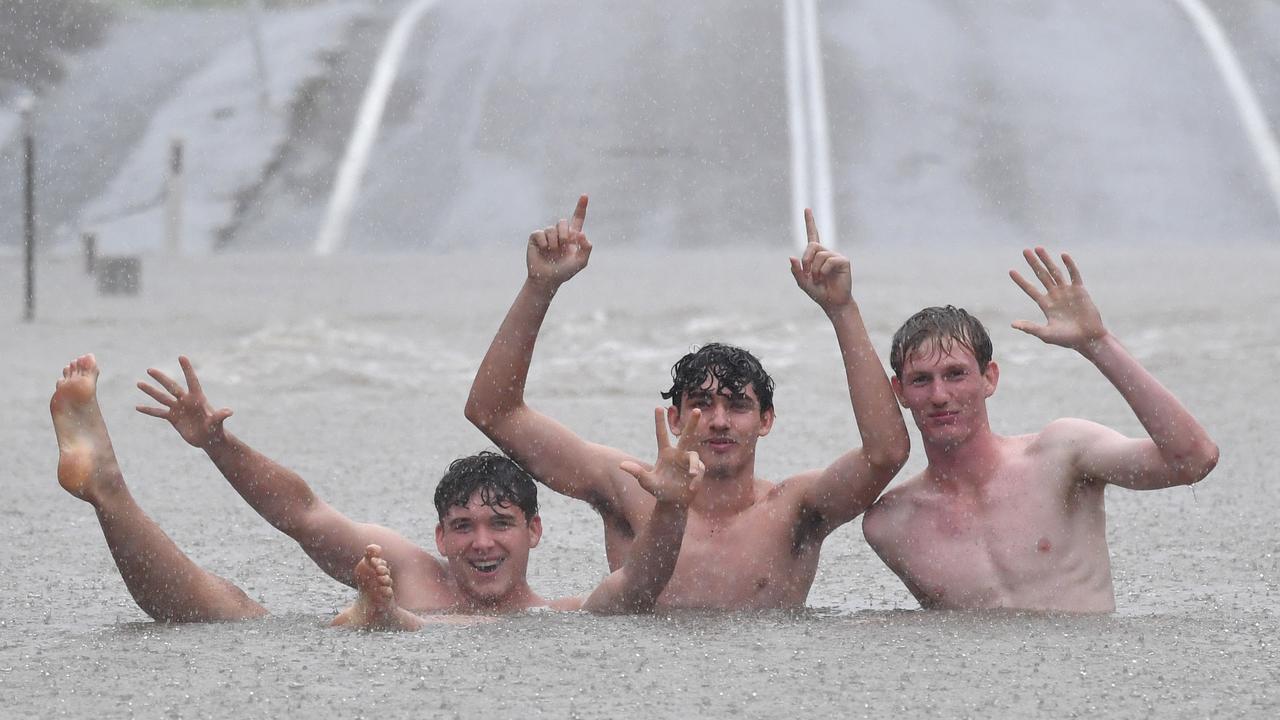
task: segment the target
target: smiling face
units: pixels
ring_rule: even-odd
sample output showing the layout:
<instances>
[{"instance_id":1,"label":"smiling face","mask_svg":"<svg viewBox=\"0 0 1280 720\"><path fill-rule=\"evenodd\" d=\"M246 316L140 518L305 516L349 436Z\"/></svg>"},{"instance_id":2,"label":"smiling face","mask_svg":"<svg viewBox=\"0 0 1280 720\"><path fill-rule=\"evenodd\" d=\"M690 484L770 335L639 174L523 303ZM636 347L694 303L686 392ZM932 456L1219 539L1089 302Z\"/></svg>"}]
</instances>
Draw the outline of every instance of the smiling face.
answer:
<instances>
[{"instance_id":1,"label":"smiling face","mask_svg":"<svg viewBox=\"0 0 1280 720\"><path fill-rule=\"evenodd\" d=\"M449 508L436 529L437 550L445 557L458 587L473 607L502 610L506 604L516 603L529 592L526 577L529 551L539 543L542 529L539 515L528 518L518 506L508 503L485 505L481 491L476 491L465 505L455 505Z\"/></svg>"},{"instance_id":2,"label":"smiling face","mask_svg":"<svg viewBox=\"0 0 1280 720\"><path fill-rule=\"evenodd\" d=\"M708 376L702 386L695 390L683 392L679 406L668 408L668 421L673 433L679 435L685 414L695 409L701 410L701 419L695 429L695 448L706 468L705 476L709 478L728 477L754 472L754 458L757 441L771 430L775 414L772 409L762 411L753 385L748 384L738 393L723 387L713 376Z\"/></svg>"},{"instance_id":3,"label":"smiling face","mask_svg":"<svg viewBox=\"0 0 1280 720\"><path fill-rule=\"evenodd\" d=\"M926 444L949 448L958 446L978 432L989 429L985 400L994 393L998 380L998 368L995 362L988 362L982 370L973 351L963 343L953 342L948 344L928 343L904 357L901 374L892 378L892 386L902 406L910 410Z\"/></svg>"}]
</instances>

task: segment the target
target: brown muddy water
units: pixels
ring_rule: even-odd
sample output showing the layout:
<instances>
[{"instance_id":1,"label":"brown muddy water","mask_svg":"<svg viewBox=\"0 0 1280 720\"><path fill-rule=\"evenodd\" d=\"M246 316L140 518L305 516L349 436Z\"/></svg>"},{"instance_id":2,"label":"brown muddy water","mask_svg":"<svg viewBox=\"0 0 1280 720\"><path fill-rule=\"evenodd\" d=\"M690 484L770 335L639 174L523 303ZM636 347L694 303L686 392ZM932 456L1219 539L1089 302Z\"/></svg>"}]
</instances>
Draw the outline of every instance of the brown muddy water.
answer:
<instances>
[{"instance_id":1,"label":"brown muddy water","mask_svg":"<svg viewBox=\"0 0 1280 720\"><path fill-rule=\"evenodd\" d=\"M1108 493L1109 529L1118 611L1106 617L922 612L850 524L828 539L807 610L782 614L691 613L625 619L542 613L402 635L337 632L324 625L352 596L244 505L207 460L164 424L131 409L145 398L133 387L149 365L175 372L178 353L193 356L212 402L237 410L228 426L253 445L302 473L325 499L354 518L386 524L431 546L431 490L450 459L488 446L461 414L471 375L523 275L519 242L479 254L426 256L145 258L140 297L99 297L74 258L49 258L40 267L38 321L21 323L21 272L16 257L0 257L1 526L0 716L190 717L545 716L882 717L894 712L959 717L1275 717L1280 704L1277 488L1271 464L1279 398L1280 334L1276 321L1280 248L1203 250L1080 248L1076 256L1111 329L1200 417L1222 448L1221 465L1195 489ZM650 417L672 361L692 346L715 338L753 348L777 378L778 423L760 448L760 473L773 479L827 462L856 440L832 332L818 309L792 285L784 252L683 252L670 256L613 250L598 240L591 266L560 293L544 331L530 381L530 401L588 437L645 456L652 452ZM1028 432L1064 414L1091 418L1136 435L1141 429L1115 391L1082 359L1008 329L1035 309L1004 274L1020 260L1015 249L854 250L855 292L883 357L896 324L923 305L955 302L987 320L1003 370L991 413L997 432ZM236 582L274 613L266 621L175 627L149 621L126 594L90 508L62 492L55 482L56 448L46 402L63 363L83 352L95 352L104 370L99 394L126 477L140 503L199 564ZM583 592L606 573L600 520L584 505L543 493L545 538L531 559L531 582L544 596ZM905 474L924 466L917 450Z\"/></svg>"}]
</instances>

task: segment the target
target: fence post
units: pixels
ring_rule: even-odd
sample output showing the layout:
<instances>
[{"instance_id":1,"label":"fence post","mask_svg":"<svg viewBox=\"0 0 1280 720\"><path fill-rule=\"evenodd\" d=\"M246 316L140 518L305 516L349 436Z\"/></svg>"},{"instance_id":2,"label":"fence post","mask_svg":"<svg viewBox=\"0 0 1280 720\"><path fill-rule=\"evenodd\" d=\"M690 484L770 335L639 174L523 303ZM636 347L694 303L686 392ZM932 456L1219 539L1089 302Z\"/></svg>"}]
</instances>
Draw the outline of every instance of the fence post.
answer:
<instances>
[{"instance_id":1,"label":"fence post","mask_svg":"<svg viewBox=\"0 0 1280 720\"><path fill-rule=\"evenodd\" d=\"M24 246L25 292L24 321L31 322L35 319L35 250L36 236L34 194L35 176L35 149L32 117L34 100L29 95L19 102L23 140L24 158Z\"/></svg>"},{"instance_id":2,"label":"fence post","mask_svg":"<svg viewBox=\"0 0 1280 720\"><path fill-rule=\"evenodd\" d=\"M95 271L97 255L96 250L96 234L92 232L86 232L82 234L82 245L85 265L84 270L86 274L93 275Z\"/></svg>"},{"instance_id":3,"label":"fence post","mask_svg":"<svg viewBox=\"0 0 1280 720\"><path fill-rule=\"evenodd\" d=\"M263 8L261 0L247 0L250 26L250 37L259 87L259 97L260 107L265 110L269 108L271 100L270 91L270 78L264 48L265 43L263 38L262 23Z\"/></svg>"},{"instance_id":4,"label":"fence post","mask_svg":"<svg viewBox=\"0 0 1280 720\"><path fill-rule=\"evenodd\" d=\"M166 245L170 253L177 254L182 250L182 220L184 185L184 141L180 138L175 138L171 141L165 192L165 223Z\"/></svg>"}]
</instances>

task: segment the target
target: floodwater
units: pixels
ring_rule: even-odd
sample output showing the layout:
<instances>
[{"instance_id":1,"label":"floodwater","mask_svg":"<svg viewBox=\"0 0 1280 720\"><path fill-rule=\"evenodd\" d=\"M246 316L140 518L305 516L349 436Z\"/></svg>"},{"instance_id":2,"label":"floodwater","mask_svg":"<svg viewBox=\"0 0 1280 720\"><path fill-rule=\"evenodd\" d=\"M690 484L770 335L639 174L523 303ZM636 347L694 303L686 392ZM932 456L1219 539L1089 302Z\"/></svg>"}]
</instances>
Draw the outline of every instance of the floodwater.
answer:
<instances>
[{"instance_id":1,"label":"floodwater","mask_svg":"<svg viewBox=\"0 0 1280 720\"><path fill-rule=\"evenodd\" d=\"M829 538L806 611L781 613L701 613L615 618L539 613L468 627L434 627L417 634L364 634L327 629L326 622L353 597L245 506L202 454L185 445L165 423L132 411L145 397L132 386L150 365L175 372L178 353L192 355L213 402L237 410L228 427L259 449L302 473L325 499L354 518L385 524L430 546L433 521L429 495L450 458L487 447L461 413L471 374L523 277L523 237L480 254L314 257L263 255L146 259L139 298L99 297L74 258L47 258L40 267L38 321L20 323L20 267L14 257L0 257L1 489L0 542L0 706L4 716L188 717L369 716L615 716L882 717L892 712L953 717L1275 717L1280 704L1277 488L1269 462L1280 390L1270 375L1280 363L1278 248L1191 249L1078 248L1077 259L1111 329L1196 413L1222 447L1220 467L1200 486L1148 493L1108 492L1109 529L1118 611L1103 617L924 612L867 547L855 523ZM652 454L651 413L672 361L692 346L715 338L754 349L777 378L777 428L760 446L760 473L774 479L827 462L856 440L833 335L820 311L792 285L783 251L693 251L664 256L613 247L601 231L591 266L561 291L543 332L530 383L530 401L591 438L645 456ZM1141 429L1114 390L1083 359L1008 329L1035 308L1004 275L1021 260L1012 248L853 251L856 294L883 357L895 325L922 305L953 301L988 321L1003 374L991 411L997 432L1026 433L1063 414L1092 418L1136 435ZM89 507L60 491L47 400L64 362L91 350L103 365L100 398L127 479L141 504L199 564L239 584L274 613L264 621L193 627L153 623L129 600ZM606 572L600 522L586 506L544 492L545 541L531 556L531 582L547 597L589 590ZM918 448L906 473L924 465Z\"/></svg>"}]
</instances>

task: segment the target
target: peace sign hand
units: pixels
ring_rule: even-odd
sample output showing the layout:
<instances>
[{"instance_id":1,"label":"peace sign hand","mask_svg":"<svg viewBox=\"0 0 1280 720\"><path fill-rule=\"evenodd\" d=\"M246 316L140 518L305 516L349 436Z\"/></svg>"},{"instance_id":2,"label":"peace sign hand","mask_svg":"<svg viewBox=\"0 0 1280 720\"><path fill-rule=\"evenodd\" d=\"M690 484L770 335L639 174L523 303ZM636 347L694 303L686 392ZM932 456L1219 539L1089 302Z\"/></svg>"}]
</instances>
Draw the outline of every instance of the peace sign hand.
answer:
<instances>
[{"instance_id":1,"label":"peace sign hand","mask_svg":"<svg viewBox=\"0 0 1280 720\"><path fill-rule=\"evenodd\" d=\"M1015 271L1010 270L1010 277L1044 312L1048 324L1041 325L1025 320L1014 321L1012 327L1037 337L1047 343L1058 345L1084 352L1089 344L1108 334L1097 308L1084 286L1081 274L1070 255L1063 253L1061 258L1069 274L1069 280L1042 246L1033 250L1024 250L1023 255L1031 269L1044 287L1044 291Z\"/></svg>"},{"instance_id":2,"label":"peace sign hand","mask_svg":"<svg viewBox=\"0 0 1280 720\"><path fill-rule=\"evenodd\" d=\"M591 252L592 247L582 230L585 221L588 199L587 195L582 195L579 199L571 220L562 219L556 224L534 232L530 235L527 251L528 278L533 281L555 287L563 284L586 266Z\"/></svg>"},{"instance_id":3,"label":"peace sign hand","mask_svg":"<svg viewBox=\"0 0 1280 720\"><path fill-rule=\"evenodd\" d=\"M147 373L163 387L163 391L145 382L138 382L137 387L164 407L137 406L136 410L141 413L167 420L190 445L200 448L205 448L224 437L223 422L234 413L228 407L215 411L208 402L190 361L186 356L179 356L179 362L187 383L185 391L180 384L158 369L148 369Z\"/></svg>"},{"instance_id":4,"label":"peace sign hand","mask_svg":"<svg viewBox=\"0 0 1280 720\"><path fill-rule=\"evenodd\" d=\"M700 408L689 412L675 447L671 446L667 430L664 411L658 407L655 411L655 426L658 450L658 458L652 470L635 461L626 461L620 464L620 468L635 477L641 486L660 502L665 502L686 508L698 492L705 468L697 452L688 449L695 443L693 436L701 414Z\"/></svg>"},{"instance_id":5,"label":"peace sign hand","mask_svg":"<svg viewBox=\"0 0 1280 720\"><path fill-rule=\"evenodd\" d=\"M820 245L817 227L812 211L806 208L804 212L808 241L801 258L790 257L791 270L798 286L827 312L830 313L852 302L852 282L850 261L844 256Z\"/></svg>"}]
</instances>

